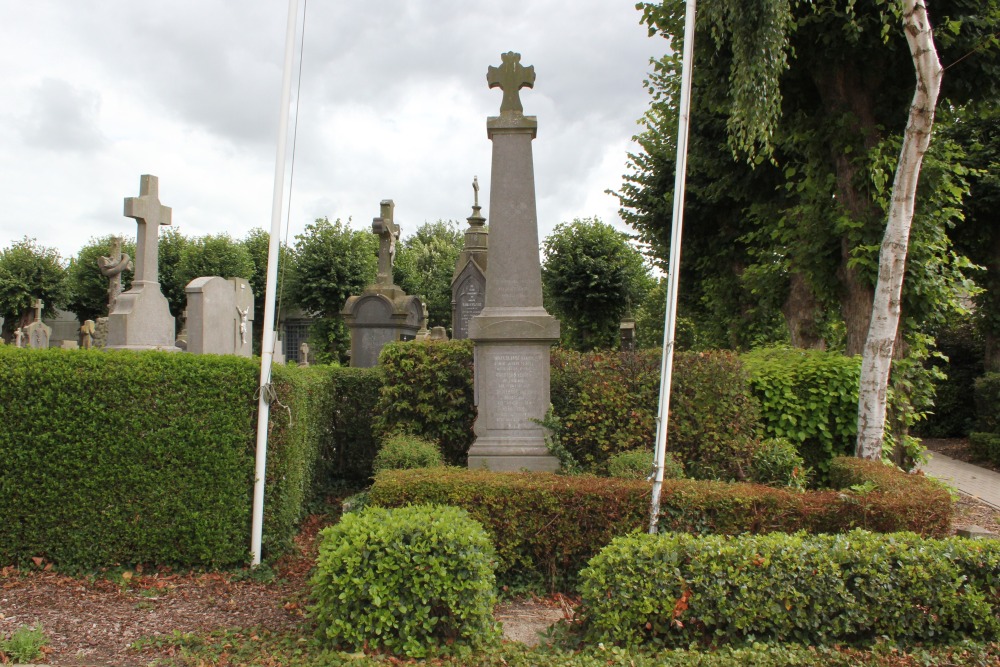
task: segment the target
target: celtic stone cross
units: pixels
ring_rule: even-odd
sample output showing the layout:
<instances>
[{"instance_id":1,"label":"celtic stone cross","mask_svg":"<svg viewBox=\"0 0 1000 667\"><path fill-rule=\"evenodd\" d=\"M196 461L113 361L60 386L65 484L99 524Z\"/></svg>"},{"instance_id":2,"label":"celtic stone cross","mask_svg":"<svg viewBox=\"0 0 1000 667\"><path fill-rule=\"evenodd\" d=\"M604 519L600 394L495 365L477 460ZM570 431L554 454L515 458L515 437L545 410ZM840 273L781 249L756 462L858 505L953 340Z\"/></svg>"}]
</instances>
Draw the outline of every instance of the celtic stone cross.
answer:
<instances>
[{"instance_id":1,"label":"celtic stone cross","mask_svg":"<svg viewBox=\"0 0 1000 667\"><path fill-rule=\"evenodd\" d=\"M502 63L500 67L489 66L487 76L489 88L499 87L503 92L503 96L500 109L501 115L506 112L515 113L523 113L523 107L520 100L519 91L522 87L532 88L535 80L534 66L523 67L520 63L520 54L512 52L501 54Z\"/></svg>"}]
</instances>

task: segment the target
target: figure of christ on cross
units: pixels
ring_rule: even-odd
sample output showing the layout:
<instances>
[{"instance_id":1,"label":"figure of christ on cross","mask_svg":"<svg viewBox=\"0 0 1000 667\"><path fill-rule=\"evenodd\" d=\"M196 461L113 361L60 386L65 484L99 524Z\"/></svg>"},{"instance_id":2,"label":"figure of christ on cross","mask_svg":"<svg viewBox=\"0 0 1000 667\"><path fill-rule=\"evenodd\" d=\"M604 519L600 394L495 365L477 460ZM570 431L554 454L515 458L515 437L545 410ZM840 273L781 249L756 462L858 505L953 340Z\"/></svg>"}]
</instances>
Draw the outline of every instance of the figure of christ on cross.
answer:
<instances>
[{"instance_id":1,"label":"figure of christ on cross","mask_svg":"<svg viewBox=\"0 0 1000 667\"><path fill-rule=\"evenodd\" d=\"M122 279L121 275L124 270L133 270L133 264L129 254L121 252L121 245L122 241L120 237L113 237L110 256L100 256L97 261L102 275L109 278L108 303L108 313L112 312L118 297L122 291Z\"/></svg>"},{"instance_id":2,"label":"figure of christ on cross","mask_svg":"<svg viewBox=\"0 0 1000 667\"><path fill-rule=\"evenodd\" d=\"M534 66L523 67L520 63L520 54L513 52L501 54L502 63L500 67L489 66L487 76L489 88L499 87L503 91L503 95L500 110L501 115L507 112L522 114L523 110L518 91L523 87L532 88L535 80Z\"/></svg>"},{"instance_id":3,"label":"figure of christ on cross","mask_svg":"<svg viewBox=\"0 0 1000 667\"><path fill-rule=\"evenodd\" d=\"M158 226L171 224L171 208L161 205L158 196L158 177L151 175L142 175L140 183L140 196L126 198L124 204L124 216L136 219L138 226L134 280L138 283L158 283Z\"/></svg>"},{"instance_id":4,"label":"figure of christ on cross","mask_svg":"<svg viewBox=\"0 0 1000 667\"><path fill-rule=\"evenodd\" d=\"M381 210L381 216L373 219L372 227L373 232L379 236L380 242L378 260L377 284L388 286L393 284L392 268L396 249L396 242L400 233L399 227L393 221L394 207L394 200L384 200L380 202Z\"/></svg>"}]
</instances>

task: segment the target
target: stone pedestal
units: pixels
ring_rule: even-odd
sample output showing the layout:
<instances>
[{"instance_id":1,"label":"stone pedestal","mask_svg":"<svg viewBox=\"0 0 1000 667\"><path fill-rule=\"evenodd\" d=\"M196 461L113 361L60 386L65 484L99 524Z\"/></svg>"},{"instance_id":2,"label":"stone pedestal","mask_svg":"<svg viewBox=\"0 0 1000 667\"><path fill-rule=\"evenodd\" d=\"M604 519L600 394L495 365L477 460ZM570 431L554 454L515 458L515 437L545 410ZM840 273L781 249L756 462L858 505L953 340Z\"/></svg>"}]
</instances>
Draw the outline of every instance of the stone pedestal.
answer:
<instances>
[{"instance_id":1,"label":"stone pedestal","mask_svg":"<svg viewBox=\"0 0 1000 667\"><path fill-rule=\"evenodd\" d=\"M161 291L159 283L150 283L134 281L130 289L118 296L114 311L108 316L108 328L106 349L123 349L177 351L175 344L175 318L170 315L168 301Z\"/></svg>"},{"instance_id":2,"label":"stone pedestal","mask_svg":"<svg viewBox=\"0 0 1000 667\"><path fill-rule=\"evenodd\" d=\"M536 135L537 120L522 114L516 88L534 83L534 69L520 66L518 54L507 53L502 68L490 68L488 80L502 88L505 94L500 116L488 119L487 130L493 145L490 208L491 217L489 267L484 310L469 322L469 337L475 341L475 388L478 416L475 425L476 439L468 454L470 469L555 471L559 461L547 451L544 428L539 424L550 405L550 346L559 340L559 322L543 308L531 142Z\"/></svg>"}]
</instances>

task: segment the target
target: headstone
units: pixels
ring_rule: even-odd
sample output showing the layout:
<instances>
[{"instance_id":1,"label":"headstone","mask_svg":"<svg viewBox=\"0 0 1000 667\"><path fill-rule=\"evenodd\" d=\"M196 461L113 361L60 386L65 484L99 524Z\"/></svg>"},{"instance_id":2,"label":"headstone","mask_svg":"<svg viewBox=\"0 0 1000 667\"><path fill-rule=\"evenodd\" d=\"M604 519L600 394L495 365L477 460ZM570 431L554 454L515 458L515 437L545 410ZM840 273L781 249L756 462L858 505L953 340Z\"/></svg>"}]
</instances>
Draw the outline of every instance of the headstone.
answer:
<instances>
[{"instance_id":1,"label":"headstone","mask_svg":"<svg viewBox=\"0 0 1000 667\"><path fill-rule=\"evenodd\" d=\"M121 275L124 270L133 270L133 263L128 254L123 254L121 250L122 241L121 237L113 237L110 256L100 256L97 261L102 275L109 278L108 301L108 312L113 312L118 297L122 291L122 280Z\"/></svg>"},{"instance_id":2,"label":"headstone","mask_svg":"<svg viewBox=\"0 0 1000 667\"><path fill-rule=\"evenodd\" d=\"M486 219L480 214L481 208L478 197L479 191L478 177L473 179L474 202L472 215L468 219L469 226L465 233L465 242L464 247L457 260L452 280L452 320L453 338L458 339L468 339L469 323L473 317L479 315L485 305L486 273L488 262L488 233L485 227Z\"/></svg>"},{"instance_id":3,"label":"headstone","mask_svg":"<svg viewBox=\"0 0 1000 667\"><path fill-rule=\"evenodd\" d=\"M636 350L637 341L636 340L636 323L634 317L627 313L620 321L620 348L622 351L633 352Z\"/></svg>"},{"instance_id":4,"label":"headstone","mask_svg":"<svg viewBox=\"0 0 1000 667\"><path fill-rule=\"evenodd\" d=\"M545 311L542 300L536 205L531 144L537 133L537 118L524 115L518 92L521 87L534 87L535 68L521 66L519 53L502 54L502 66L488 68L487 79L490 88L500 87L504 93L499 116L488 118L487 131L493 145L490 202L491 217L489 270L483 310L469 322L469 337L475 341L475 393L478 415L475 424L476 439L469 452L469 467L496 470L557 470L559 461L548 452L542 420L548 410L550 397L550 348L559 338L559 322Z\"/></svg>"},{"instance_id":5,"label":"headstone","mask_svg":"<svg viewBox=\"0 0 1000 667\"><path fill-rule=\"evenodd\" d=\"M65 347L62 342L67 341L78 343L79 339L79 331L80 323L75 313L59 309L55 309L54 314L50 317L44 319L45 324L49 325L51 329L50 339L49 343L50 347Z\"/></svg>"},{"instance_id":6,"label":"headstone","mask_svg":"<svg viewBox=\"0 0 1000 667\"><path fill-rule=\"evenodd\" d=\"M83 349L91 349L93 345L93 339L96 329L95 321L87 319L80 328L80 347Z\"/></svg>"},{"instance_id":7,"label":"headstone","mask_svg":"<svg viewBox=\"0 0 1000 667\"><path fill-rule=\"evenodd\" d=\"M98 349L104 349L107 347L108 333L108 317L99 317L95 322L95 329L93 336L92 347Z\"/></svg>"},{"instance_id":8,"label":"headstone","mask_svg":"<svg viewBox=\"0 0 1000 667\"><path fill-rule=\"evenodd\" d=\"M300 348L299 365L305 367L309 367L309 346L307 342L300 343Z\"/></svg>"},{"instance_id":9,"label":"headstone","mask_svg":"<svg viewBox=\"0 0 1000 667\"><path fill-rule=\"evenodd\" d=\"M14 341L15 347L19 348L23 347L24 337L22 328L15 328L14 335Z\"/></svg>"},{"instance_id":10,"label":"headstone","mask_svg":"<svg viewBox=\"0 0 1000 667\"><path fill-rule=\"evenodd\" d=\"M436 326L431 329L429 336L429 340L436 341L449 341L446 328L442 326Z\"/></svg>"},{"instance_id":11,"label":"headstone","mask_svg":"<svg viewBox=\"0 0 1000 667\"><path fill-rule=\"evenodd\" d=\"M361 295L349 297L341 313L351 333L351 351L350 366L355 367L371 367L376 365L382 349L388 342L414 340L423 320L423 305L419 297L408 295L392 282L392 266L399 229L394 220L394 201L385 199L380 203L381 215L373 220L372 230L380 239L377 282L365 289Z\"/></svg>"},{"instance_id":12,"label":"headstone","mask_svg":"<svg viewBox=\"0 0 1000 667\"><path fill-rule=\"evenodd\" d=\"M140 196L126 198L124 202L124 215L137 221L137 237L134 279L129 290L118 295L113 311L109 313L107 344L107 349L124 349L177 351L175 344L175 318L170 314L168 301L161 291L158 279L158 226L171 224L171 209L161 204L158 197L158 180L156 176L142 175L140 185Z\"/></svg>"},{"instance_id":13,"label":"headstone","mask_svg":"<svg viewBox=\"0 0 1000 667\"><path fill-rule=\"evenodd\" d=\"M217 277L197 277L186 286L187 302L187 351L196 354L224 354L250 357L252 348L253 295L248 282L241 278L226 279Z\"/></svg>"},{"instance_id":14,"label":"headstone","mask_svg":"<svg viewBox=\"0 0 1000 667\"><path fill-rule=\"evenodd\" d=\"M72 350L79 349L79 345L77 341L71 340L61 340L61 348L63 349Z\"/></svg>"},{"instance_id":15,"label":"headstone","mask_svg":"<svg viewBox=\"0 0 1000 667\"><path fill-rule=\"evenodd\" d=\"M429 339L431 331L428 329L429 317L429 313L426 301L422 305L422 320L420 329L416 332L415 339L417 341L421 341Z\"/></svg>"},{"instance_id":16,"label":"headstone","mask_svg":"<svg viewBox=\"0 0 1000 667\"><path fill-rule=\"evenodd\" d=\"M50 345L50 340L52 331L51 327L46 324L42 320L42 310L44 306L44 302L39 299L35 299L32 304L34 311L33 321L21 329L22 336L22 340L26 346L34 349L47 349Z\"/></svg>"}]
</instances>

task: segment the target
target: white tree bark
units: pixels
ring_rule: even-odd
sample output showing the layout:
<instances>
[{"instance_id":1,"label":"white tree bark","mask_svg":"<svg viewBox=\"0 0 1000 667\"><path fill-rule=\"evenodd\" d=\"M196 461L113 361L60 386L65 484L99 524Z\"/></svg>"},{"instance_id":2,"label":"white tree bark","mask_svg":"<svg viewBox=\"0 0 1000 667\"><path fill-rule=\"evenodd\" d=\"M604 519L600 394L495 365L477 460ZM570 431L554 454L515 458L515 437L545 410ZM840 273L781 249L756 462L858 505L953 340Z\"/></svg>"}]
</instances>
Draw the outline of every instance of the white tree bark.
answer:
<instances>
[{"instance_id":1,"label":"white tree bark","mask_svg":"<svg viewBox=\"0 0 1000 667\"><path fill-rule=\"evenodd\" d=\"M858 457L879 460L881 456L885 425L887 389L894 344L899 324L901 294L916 192L922 160L930 142L935 109L943 71L938 59L924 0L901 0L904 10L904 27L916 73L916 86L895 176L887 225L880 252L879 267L871 322L864 350L859 390L858 431L856 453Z\"/></svg>"}]
</instances>

